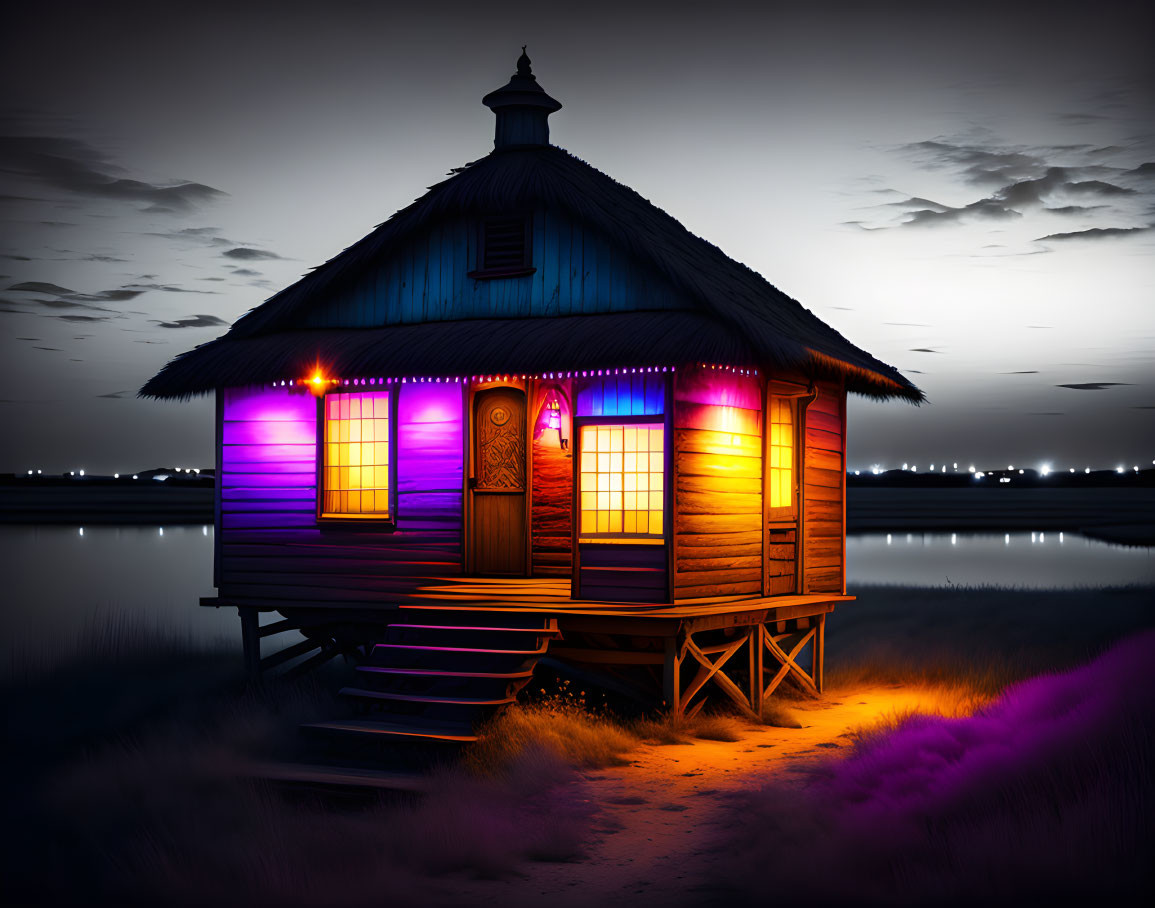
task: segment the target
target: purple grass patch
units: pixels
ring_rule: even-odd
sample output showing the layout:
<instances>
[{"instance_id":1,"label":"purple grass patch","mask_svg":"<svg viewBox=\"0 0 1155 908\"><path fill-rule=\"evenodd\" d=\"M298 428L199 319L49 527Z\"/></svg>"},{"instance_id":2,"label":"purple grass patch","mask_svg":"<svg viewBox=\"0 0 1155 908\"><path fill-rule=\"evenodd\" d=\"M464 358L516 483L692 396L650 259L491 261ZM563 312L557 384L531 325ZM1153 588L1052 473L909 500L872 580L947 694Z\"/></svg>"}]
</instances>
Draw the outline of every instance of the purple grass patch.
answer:
<instances>
[{"instance_id":1,"label":"purple grass patch","mask_svg":"<svg viewBox=\"0 0 1155 908\"><path fill-rule=\"evenodd\" d=\"M1152 894L1151 856L1155 839L1152 798L1155 793L1155 632L1148 631L1123 641L1088 665L1060 674L1043 675L1012 686L981 713L968 718L913 717L891 731L863 738L848 758L827 763L800 789L774 783L736 796L727 808L734 815L724 820L711 889L729 894L738 903L765 900L769 878L775 896L810 904L1037 904L1089 899L1095 903L1133 903Z\"/></svg>"}]
</instances>

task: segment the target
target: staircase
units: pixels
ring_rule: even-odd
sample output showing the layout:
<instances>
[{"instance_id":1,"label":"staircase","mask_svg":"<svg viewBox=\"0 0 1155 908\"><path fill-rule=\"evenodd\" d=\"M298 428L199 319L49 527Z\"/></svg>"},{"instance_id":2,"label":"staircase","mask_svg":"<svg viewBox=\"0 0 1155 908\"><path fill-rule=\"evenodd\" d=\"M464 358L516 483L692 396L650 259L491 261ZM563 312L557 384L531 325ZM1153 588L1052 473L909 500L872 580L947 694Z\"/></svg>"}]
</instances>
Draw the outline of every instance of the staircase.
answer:
<instances>
[{"instance_id":1,"label":"staircase","mask_svg":"<svg viewBox=\"0 0 1155 908\"><path fill-rule=\"evenodd\" d=\"M469 610L401 607L401 620L389 626L383 641L374 645L367 662L357 667L358 683L339 692L353 704L354 718L303 725L305 731L328 738L351 739L362 742L403 743L468 743L476 740L476 726L515 701L518 691L530 680L535 664L545 653L551 639L559 636L556 619L544 614L473 611Z\"/></svg>"}]
</instances>

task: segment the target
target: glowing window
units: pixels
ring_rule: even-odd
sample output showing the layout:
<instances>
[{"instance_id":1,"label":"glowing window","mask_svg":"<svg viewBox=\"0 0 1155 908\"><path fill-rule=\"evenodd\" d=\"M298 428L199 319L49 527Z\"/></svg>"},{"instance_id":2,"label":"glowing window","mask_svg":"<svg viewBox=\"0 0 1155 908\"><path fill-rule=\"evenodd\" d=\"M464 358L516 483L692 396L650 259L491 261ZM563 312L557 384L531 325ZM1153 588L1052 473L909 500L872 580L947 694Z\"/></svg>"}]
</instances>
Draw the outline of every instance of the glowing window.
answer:
<instances>
[{"instance_id":1,"label":"glowing window","mask_svg":"<svg viewBox=\"0 0 1155 908\"><path fill-rule=\"evenodd\" d=\"M580 429L580 535L585 536L662 537L664 532L664 428L660 425L642 424L638 425L585 425Z\"/></svg>"},{"instance_id":2,"label":"glowing window","mask_svg":"<svg viewBox=\"0 0 1155 908\"><path fill-rule=\"evenodd\" d=\"M770 397L768 420L769 432L769 504L771 508L792 509L794 504L793 487L794 456L793 421L793 409L791 400Z\"/></svg>"},{"instance_id":3,"label":"glowing window","mask_svg":"<svg viewBox=\"0 0 1155 908\"><path fill-rule=\"evenodd\" d=\"M323 516L384 518L389 516L390 412L390 392L382 391L363 393L332 393L325 396Z\"/></svg>"}]
</instances>

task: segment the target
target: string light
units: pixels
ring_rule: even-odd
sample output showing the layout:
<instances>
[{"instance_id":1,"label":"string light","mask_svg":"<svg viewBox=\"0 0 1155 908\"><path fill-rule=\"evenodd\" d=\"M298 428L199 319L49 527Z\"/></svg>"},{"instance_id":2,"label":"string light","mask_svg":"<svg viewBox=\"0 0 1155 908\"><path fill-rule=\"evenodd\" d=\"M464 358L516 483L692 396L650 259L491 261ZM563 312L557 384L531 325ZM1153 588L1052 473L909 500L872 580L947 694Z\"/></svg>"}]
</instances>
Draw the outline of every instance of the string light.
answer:
<instances>
[{"instance_id":1,"label":"string light","mask_svg":"<svg viewBox=\"0 0 1155 908\"><path fill-rule=\"evenodd\" d=\"M612 369L555 371L537 373L505 374L444 375L340 378L325 378L319 371L315 371L310 378L275 380L269 383L272 388L306 386L316 393L322 393L332 386L355 387L418 383L459 383L466 381L487 383L517 380L556 380L589 377L603 377L648 374L663 374L676 372L676 366L651 366L647 367L620 367ZM746 375L758 375L757 370L731 366L699 364L700 367Z\"/></svg>"}]
</instances>

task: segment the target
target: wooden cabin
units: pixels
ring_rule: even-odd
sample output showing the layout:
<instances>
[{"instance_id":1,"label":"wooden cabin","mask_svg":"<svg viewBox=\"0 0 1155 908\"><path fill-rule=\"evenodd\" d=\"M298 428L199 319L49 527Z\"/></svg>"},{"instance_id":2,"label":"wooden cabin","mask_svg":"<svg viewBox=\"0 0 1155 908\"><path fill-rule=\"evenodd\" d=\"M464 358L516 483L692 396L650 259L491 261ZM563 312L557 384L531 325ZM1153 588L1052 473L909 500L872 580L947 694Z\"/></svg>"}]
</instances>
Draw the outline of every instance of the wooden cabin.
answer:
<instances>
[{"instance_id":1,"label":"wooden cabin","mask_svg":"<svg viewBox=\"0 0 1155 908\"><path fill-rule=\"evenodd\" d=\"M365 683L347 691L368 717L333 726L368 734L422 734L467 739L476 716L510 701L541 659L679 712L692 712L716 694L751 712L788 676L808 691L821 691L825 618L845 596L845 462L847 393L920 402L922 393L899 373L856 347L796 302L637 194L549 141L548 116L562 106L540 88L524 53L510 82L482 99L497 117L494 150L461 168L353 245L238 320L225 335L174 359L141 390L153 398L217 397L216 597L203 604L240 610L246 659L254 670L288 664L303 669L341 653L357 660ZM262 657L262 640L293 629L305 637Z\"/></svg>"}]
</instances>

